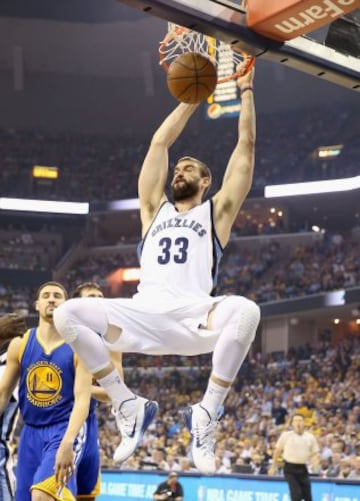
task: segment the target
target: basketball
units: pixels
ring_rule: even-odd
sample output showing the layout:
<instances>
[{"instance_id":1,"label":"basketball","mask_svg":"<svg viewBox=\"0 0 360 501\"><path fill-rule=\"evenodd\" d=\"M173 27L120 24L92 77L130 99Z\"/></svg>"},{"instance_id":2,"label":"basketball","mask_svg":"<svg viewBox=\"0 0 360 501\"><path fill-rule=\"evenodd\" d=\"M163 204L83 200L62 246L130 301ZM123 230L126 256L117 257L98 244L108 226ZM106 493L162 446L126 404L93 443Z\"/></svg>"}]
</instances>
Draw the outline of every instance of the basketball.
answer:
<instances>
[{"instance_id":1,"label":"basketball","mask_svg":"<svg viewBox=\"0 0 360 501\"><path fill-rule=\"evenodd\" d=\"M167 83L169 91L177 100L190 104L194 104L204 100L214 92L217 82L217 74L215 66L207 57L195 52L187 52L180 55L170 64L167 75Z\"/></svg>"}]
</instances>

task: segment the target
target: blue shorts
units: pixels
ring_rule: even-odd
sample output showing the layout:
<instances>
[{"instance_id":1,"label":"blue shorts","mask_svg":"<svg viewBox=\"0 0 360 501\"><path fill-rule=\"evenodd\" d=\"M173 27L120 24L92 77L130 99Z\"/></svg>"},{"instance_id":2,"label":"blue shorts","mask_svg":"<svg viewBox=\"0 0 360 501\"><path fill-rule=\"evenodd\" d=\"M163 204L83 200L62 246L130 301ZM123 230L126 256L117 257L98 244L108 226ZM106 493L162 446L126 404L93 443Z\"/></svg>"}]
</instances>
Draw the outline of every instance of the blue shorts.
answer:
<instances>
[{"instance_id":1,"label":"blue shorts","mask_svg":"<svg viewBox=\"0 0 360 501\"><path fill-rule=\"evenodd\" d=\"M18 460L16 473L17 479L17 483L15 497L15 501L31 501L31 489L37 489L47 493L55 499L59 501L75 501L78 491L78 470L86 448L86 441L88 437L88 427L86 422L78 436L74 445L75 457L75 473L71 478L69 482L64 488L60 490L55 480L54 469L56 453L69 423L67 421L48 426L37 427L25 425L21 433L18 450ZM86 474L88 478L88 484L97 485L99 474L99 469L96 470L95 474L88 468ZM91 427L95 426L91 423Z\"/></svg>"},{"instance_id":2,"label":"blue shorts","mask_svg":"<svg viewBox=\"0 0 360 501\"><path fill-rule=\"evenodd\" d=\"M84 449L77 471L77 478L78 498L95 497L100 495L101 482L100 471L100 459L98 431L98 421L95 413L91 413L87 419L87 438Z\"/></svg>"}]
</instances>

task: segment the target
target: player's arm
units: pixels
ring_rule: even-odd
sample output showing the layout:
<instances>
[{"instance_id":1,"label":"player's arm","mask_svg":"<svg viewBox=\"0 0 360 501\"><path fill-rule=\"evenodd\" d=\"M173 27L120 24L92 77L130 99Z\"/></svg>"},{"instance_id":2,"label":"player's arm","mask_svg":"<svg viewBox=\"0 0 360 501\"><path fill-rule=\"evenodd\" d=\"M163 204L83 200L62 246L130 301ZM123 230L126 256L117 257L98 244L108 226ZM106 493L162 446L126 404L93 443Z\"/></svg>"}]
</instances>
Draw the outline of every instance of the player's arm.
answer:
<instances>
[{"instance_id":1,"label":"player's arm","mask_svg":"<svg viewBox=\"0 0 360 501\"><path fill-rule=\"evenodd\" d=\"M74 404L66 431L60 445L56 455L55 466L55 474L56 480L61 486L66 485L74 471L74 457L73 444L81 428L88 417L91 394L91 390L92 376L84 366L78 361L76 368L74 386Z\"/></svg>"},{"instance_id":2,"label":"player's arm","mask_svg":"<svg viewBox=\"0 0 360 501\"><path fill-rule=\"evenodd\" d=\"M238 141L230 157L219 192L214 197L214 205L215 227L222 246L226 245L229 238L232 226L236 218L240 208L248 193L251 187L254 167L255 154L256 122L253 92L251 89L244 90L252 86L253 82L254 70L252 70L246 75L238 79L238 84L240 89L244 89L241 100L241 110L238 123Z\"/></svg>"},{"instance_id":3,"label":"player's arm","mask_svg":"<svg viewBox=\"0 0 360 501\"><path fill-rule=\"evenodd\" d=\"M18 359L22 340L19 336L11 341L7 351L7 361L4 373L0 381L0 415L2 415L17 384L20 376L20 363Z\"/></svg>"},{"instance_id":4,"label":"player's arm","mask_svg":"<svg viewBox=\"0 0 360 501\"><path fill-rule=\"evenodd\" d=\"M140 202L140 212L144 236L150 224L160 205L166 198L164 191L168 172L168 150L181 133L190 117L194 112L198 105L193 105L181 103L170 113L153 135L149 149L143 163L139 177L138 184L138 190Z\"/></svg>"},{"instance_id":5,"label":"player's arm","mask_svg":"<svg viewBox=\"0 0 360 501\"><path fill-rule=\"evenodd\" d=\"M24 318L20 316L16 313L10 313L1 317L0 318L0 347L14 338L23 334L26 330L26 326Z\"/></svg>"},{"instance_id":6,"label":"player's arm","mask_svg":"<svg viewBox=\"0 0 360 501\"><path fill-rule=\"evenodd\" d=\"M104 388L100 386L92 385L91 390L91 397L101 402L107 403L112 401L108 394L104 389ZM122 353L118 352L110 352L110 357L122 380L124 380L124 373L122 363Z\"/></svg>"}]
</instances>

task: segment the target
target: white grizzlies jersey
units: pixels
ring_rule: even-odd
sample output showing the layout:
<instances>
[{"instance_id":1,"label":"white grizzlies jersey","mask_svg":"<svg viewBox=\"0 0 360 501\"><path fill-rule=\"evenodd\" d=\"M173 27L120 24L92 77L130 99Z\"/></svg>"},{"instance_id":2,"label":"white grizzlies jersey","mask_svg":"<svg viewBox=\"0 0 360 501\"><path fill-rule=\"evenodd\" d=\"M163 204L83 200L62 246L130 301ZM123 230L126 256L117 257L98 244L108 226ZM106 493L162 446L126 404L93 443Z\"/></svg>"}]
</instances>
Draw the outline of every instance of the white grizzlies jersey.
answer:
<instances>
[{"instance_id":1,"label":"white grizzlies jersey","mask_svg":"<svg viewBox=\"0 0 360 501\"><path fill-rule=\"evenodd\" d=\"M139 287L138 285L139 296L170 301L183 299L207 297L213 293L216 284L219 262L222 255L222 249L214 230L213 217L213 200L209 200L185 212L178 212L172 203L166 202L161 206L139 247L139 253L141 269Z\"/></svg>"}]
</instances>

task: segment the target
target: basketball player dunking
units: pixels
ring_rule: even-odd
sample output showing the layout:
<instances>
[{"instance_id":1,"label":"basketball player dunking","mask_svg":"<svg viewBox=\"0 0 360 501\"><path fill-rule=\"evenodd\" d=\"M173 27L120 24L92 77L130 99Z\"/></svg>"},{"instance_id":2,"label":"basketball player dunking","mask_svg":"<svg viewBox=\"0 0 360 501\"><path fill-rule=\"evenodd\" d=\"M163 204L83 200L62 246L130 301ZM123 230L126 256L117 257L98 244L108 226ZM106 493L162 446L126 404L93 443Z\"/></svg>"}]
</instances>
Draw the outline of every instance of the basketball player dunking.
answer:
<instances>
[{"instance_id":1,"label":"basketball player dunking","mask_svg":"<svg viewBox=\"0 0 360 501\"><path fill-rule=\"evenodd\" d=\"M192 434L192 453L195 466L203 473L215 473L215 439L216 425L222 410L222 405L254 338L260 317L259 308L255 303L239 296L212 297L220 255L229 239L232 226L251 185L253 173L255 137L255 113L253 97L253 70L238 80L242 98L242 106L238 127L238 141L230 157L220 190L209 200L201 202L211 183L211 173L207 166L198 160L187 156L180 159L175 166L171 186L174 204L169 202L164 192L168 171L168 151L198 106L181 103L166 119L154 134L139 177L139 192L143 238L140 249L141 276L137 294L133 298L103 299L73 299L58 307L54 313L56 329L73 348L98 381L111 396L122 440L113 458L121 463L132 454L158 410L157 403L136 395L126 386L110 361L109 350L150 354L167 354L190 355L213 352L213 367L206 391L201 402L188 407L184 412L186 423Z\"/></svg>"}]
</instances>

